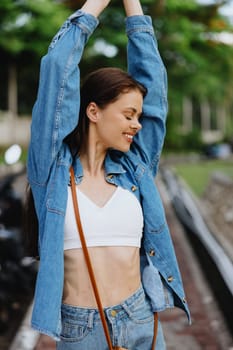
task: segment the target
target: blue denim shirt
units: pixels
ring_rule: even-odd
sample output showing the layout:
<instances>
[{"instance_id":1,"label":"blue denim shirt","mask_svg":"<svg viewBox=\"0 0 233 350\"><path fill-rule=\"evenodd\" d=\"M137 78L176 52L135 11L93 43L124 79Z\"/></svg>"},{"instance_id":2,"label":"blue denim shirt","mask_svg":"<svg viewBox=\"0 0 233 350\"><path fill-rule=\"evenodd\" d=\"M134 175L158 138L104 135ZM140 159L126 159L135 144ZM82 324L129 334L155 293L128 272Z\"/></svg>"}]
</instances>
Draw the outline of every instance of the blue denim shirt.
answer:
<instances>
[{"instance_id":1,"label":"blue denim shirt","mask_svg":"<svg viewBox=\"0 0 233 350\"><path fill-rule=\"evenodd\" d=\"M58 340L61 329L61 317L60 313L63 289L64 269L63 251L64 221L67 199L67 187L69 183L69 169L72 163L75 171L76 184L82 181L83 173L82 166L78 157L73 160L69 149L63 140L77 125L79 112L80 98L79 94L80 74L78 67L86 42L98 23L96 18L79 10L66 21L52 41L47 54L42 59L38 95L33 110L28 162L28 179L33 192L39 223L40 262L36 286L32 319L32 327ZM161 60L154 35L151 18L147 16L133 16L126 19L126 30L128 37L128 72L148 89L143 105L143 114L140 120L143 129L136 136L129 152L125 153L110 150L105 159L105 175L108 182L132 191L141 203L144 216L144 228L141 251L141 272L143 285L150 299L154 312L176 305L184 309L189 317L189 311L185 298L180 274L160 197L154 181L165 135L165 123L167 111L167 82L166 71Z\"/></svg>"}]
</instances>

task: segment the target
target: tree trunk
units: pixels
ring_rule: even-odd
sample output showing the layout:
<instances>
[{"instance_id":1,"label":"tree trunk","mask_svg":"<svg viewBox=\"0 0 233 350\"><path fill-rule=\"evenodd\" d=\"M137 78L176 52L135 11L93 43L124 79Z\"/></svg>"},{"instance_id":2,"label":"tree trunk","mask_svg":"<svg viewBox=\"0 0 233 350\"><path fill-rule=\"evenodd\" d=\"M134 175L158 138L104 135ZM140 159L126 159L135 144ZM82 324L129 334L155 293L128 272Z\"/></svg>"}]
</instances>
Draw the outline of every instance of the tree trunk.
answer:
<instances>
[{"instance_id":1,"label":"tree trunk","mask_svg":"<svg viewBox=\"0 0 233 350\"><path fill-rule=\"evenodd\" d=\"M191 99L187 97L183 97L183 107L182 105L183 112L182 110L183 116L183 126L182 126L184 131L187 132L191 132L193 128L193 107Z\"/></svg>"},{"instance_id":2,"label":"tree trunk","mask_svg":"<svg viewBox=\"0 0 233 350\"><path fill-rule=\"evenodd\" d=\"M18 102L17 79L17 68L15 63L11 63L9 64L8 77L8 110L13 118L17 116L18 112Z\"/></svg>"},{"instance_id":3,"label":"tree trunk","mask_svg":"<svg viewBox=\"0 0 233 350\"><path fill-rule=\"evenodd\" d=\"M201 103L201 126L202 132L209 131L211 130L211 111L209 102L206 100Z\"/></svg>"},{"instance_id":4,"label":"tree trunk","mask_svg":"<svg viewBox=\"0 0 233 350\"><path fill-rule=\"evenodd\" d=\"M18 102L17 75L17 71L16 64L14 63L10 63L8 69L8 108L9 136L9 140L14 143L15 142L15 138L17 131L15 127L15 118L17 117L18 111Z\"/></svg>"},{"instance_id":5,"label":"tree trunk","mask_svg":"<svg viewBox=\"0 0 233 350\"><path fill-rule=\"evenodd\" d=\"M226 110L224 106L223 105L219 105L217 108L217 125L219 130L222 131L224 136L225 136L226 130Z\"/></svg>"}]
</instances>

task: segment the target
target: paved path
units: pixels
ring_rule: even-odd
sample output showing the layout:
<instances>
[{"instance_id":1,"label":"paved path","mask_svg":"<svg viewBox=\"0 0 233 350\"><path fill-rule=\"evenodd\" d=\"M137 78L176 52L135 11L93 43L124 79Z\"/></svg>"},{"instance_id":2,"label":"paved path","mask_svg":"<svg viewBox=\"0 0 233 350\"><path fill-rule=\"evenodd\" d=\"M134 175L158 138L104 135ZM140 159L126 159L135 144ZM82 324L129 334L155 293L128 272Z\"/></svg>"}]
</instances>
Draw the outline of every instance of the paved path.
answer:
<instances>
[{"instance_id":1,"label":"paved path","mask_svg":"<svg viewBox=\"0 0 233 350\"><path fill-rule=\"evenodd\" d=\"M189 327L185 313L177 308L161 313L160 317L162 322L167 345L167 350L233 350L233 337L229 334L221 314L217 307L214 298L205 281L199 265L182 228L177 220L171 207L170 202L163 184L158 183L166 210L167 217L175 247L184 283L185 289L191 312L192 318L192 325ZM55 343L45 336L40 336L37 345L33 350L55 350Z\"/></svg>"}]
</instances>

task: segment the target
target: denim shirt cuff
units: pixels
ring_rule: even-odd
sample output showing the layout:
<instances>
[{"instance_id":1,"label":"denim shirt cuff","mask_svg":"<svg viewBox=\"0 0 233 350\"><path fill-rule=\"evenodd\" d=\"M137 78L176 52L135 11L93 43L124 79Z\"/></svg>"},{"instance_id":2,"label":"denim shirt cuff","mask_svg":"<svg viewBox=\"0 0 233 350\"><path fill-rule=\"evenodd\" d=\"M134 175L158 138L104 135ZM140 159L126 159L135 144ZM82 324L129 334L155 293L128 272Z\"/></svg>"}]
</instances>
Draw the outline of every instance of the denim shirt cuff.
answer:
<instances>
[{"instance_id":1,"label":"denim shirt cuff","mask_svg":"<svg viewBox=\"0 0 233 350\"><path fill-rule=\"evenodd\" d=\"M99 22L99 20L94 16L81 10L78 10L72 14L69 18L70 21L78 25L80 25L85 32L90 35L96 28L98 26Z\"/></svg>"},{"instance_id":2,"label":"denim shirt cuff","mask_svg":"<svg viewBox=\"0 0 233 350\"><path fill-rule=\"evenodd\" d=\"M149 32L153 35L154 31L152 24L152 20L150 16L146 15L133 15L135 16L130 16L126 18L126 30L127 34L131 34L129 33L138 31L142 32Z\"/></svg>"}]
</instances>

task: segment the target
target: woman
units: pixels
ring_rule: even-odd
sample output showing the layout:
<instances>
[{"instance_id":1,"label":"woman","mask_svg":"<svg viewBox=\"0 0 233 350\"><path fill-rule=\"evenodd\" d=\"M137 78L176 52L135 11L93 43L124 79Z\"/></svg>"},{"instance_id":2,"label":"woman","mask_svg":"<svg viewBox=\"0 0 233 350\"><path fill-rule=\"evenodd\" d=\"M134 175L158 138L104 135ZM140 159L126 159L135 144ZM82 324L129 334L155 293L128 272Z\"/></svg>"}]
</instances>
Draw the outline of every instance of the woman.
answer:
<instances>
[{"instance_id":1,"label":"woman","mask_svg":"<svg viewBox=\"0 0 233 350\"><path fill-rule=\"evenodd\" d=\"M150 17L144 16L139 0L123 0L127 17L126 30L128 37L128 74L114 68L104 68L90 74L79 93L79 72L78 65L86 42L98 23L97 18L108 4L108 0L87 0L81 9L75 13L67 20L51 43L48 53L42 60L38 96L33 111L28 163L28 177L32 191L39 224L40 265L37 280L32 321L33 327L57 340L57 350L86 349L108 349L91 286L75 222L69 183L69 169L72 164L75 173L76 187L83 227L109 329L114 346L122 346L129 349L151 349L153 336L153 313L175 305L184 309L189 317L189 311L185 300L181 279L160 198L154 182L165 133L165 122L167 110L167 93L166 73L157 49ZM156 345L157 350L166 348L160 323Z\"/></svg>"}]
</instances>

